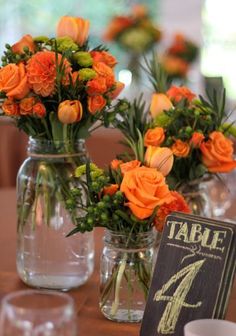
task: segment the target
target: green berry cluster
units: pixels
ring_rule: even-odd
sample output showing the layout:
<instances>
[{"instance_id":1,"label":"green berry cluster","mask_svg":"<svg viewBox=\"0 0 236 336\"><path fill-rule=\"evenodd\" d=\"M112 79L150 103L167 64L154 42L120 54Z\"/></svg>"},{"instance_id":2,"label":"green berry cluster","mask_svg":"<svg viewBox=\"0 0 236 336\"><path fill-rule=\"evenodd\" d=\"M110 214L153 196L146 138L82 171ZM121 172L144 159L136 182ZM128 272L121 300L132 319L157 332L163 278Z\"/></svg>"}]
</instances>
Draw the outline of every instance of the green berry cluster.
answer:
<instances>
[{"instance_id":1,"label":"green berry cluster","mask_svg":"<svg viewBox=\"0 0 236 336\"><path fill-rule=\"evenodd\" d=\"M1 58L2 64L3 67L10 63L14 63L16 64L22 61L26 62L31 56L32 54L32 52L30 52L28 47L23 47L24 53L20 54L15 53L12 51L12 47L8 44L5 45L6 51L5 49L4 54Z\"/></svg>"}]
</instances>

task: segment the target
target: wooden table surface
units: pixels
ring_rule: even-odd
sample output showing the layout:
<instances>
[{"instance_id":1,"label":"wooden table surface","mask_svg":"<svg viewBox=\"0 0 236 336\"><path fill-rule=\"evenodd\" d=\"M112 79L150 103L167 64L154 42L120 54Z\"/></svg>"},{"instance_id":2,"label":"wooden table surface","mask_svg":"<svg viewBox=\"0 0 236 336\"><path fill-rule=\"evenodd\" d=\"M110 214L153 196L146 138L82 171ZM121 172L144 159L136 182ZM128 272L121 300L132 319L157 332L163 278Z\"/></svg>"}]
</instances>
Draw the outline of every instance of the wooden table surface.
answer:
<instances>
[{"instance_id":1,"label":"wooden table surface","mask_svg":"<svg viewBox=\"0 0 236 336\"><path fill-rule=\"evenodd\" d=\"M95 270L89 281L83 286L76 290L68 292L75 300L77 306L78 314L79 336L119 336L123 333L124 336L139 336L140 324L129 324L112 322L106 319L100 312L98 305L99 268L99 257L102 246L102 230L98 229L95 232L95 241L96 253ZM28 288L19 278L16 271L15 260L16 236L16 200L15 189L0 189L0 248L0 297L7 293L16 290ZM230 299L226 319L236 322L236 280Z\"/></svg>"}]
</instances>

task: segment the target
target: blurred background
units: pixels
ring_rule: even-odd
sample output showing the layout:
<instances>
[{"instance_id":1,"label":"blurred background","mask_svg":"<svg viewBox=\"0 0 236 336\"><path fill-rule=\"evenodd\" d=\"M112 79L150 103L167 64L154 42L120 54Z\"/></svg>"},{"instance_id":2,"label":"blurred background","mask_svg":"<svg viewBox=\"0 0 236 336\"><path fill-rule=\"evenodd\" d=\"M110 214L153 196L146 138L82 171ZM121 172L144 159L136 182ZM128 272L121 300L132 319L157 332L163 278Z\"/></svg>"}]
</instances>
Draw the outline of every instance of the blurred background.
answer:
<instances>
[{"instance_id":1,"label":"blurred background","mask_svg":"<svg viewBox=\"0 0 236 336\"><path fill-rule=\"evenodd\" d=\"M142 91L149 98L152 92L139 65L143 63L143 56L150 57L153 50L177 83L182 83L189 86L193 91L204 95L206 88L216 87L223 81L227 91L227 103L229 108L233 109L236 97L236 68L235 64L236 48L236 26L234 22L234 17L236 10L236 0L217 1L213 0L193 0L189 1L181 0L99 0L62 0L58 2L45 0L0 0L0 54L2 54L6 43L12 44L19 40L24 34L30 34L34 37L44 35L51 37L55 36L56 25L60 17L64 15L81 16L90 20L91 24L90 33L90 43L92 47L101 44L106 44L119 61L116 72L119 80L125 83L125 89L121 95L131 99L137 97ZM16 174L20 164L25 157L27 140L25 135L21 133L6 121L0 120L0 187L14 186ZM120 151L120 136L116 131L102 129L95 133L87 143L92 159L98 164L104 166ZM114 17L127 16L140 17L144 15L145 19L142 25L142 30L134 31L130 34L121 34L111 36L111 23ZM145 31L151 29L153 39L149 41ZM184 42L188 51L188 55L181 53ZM109 138L110 146L103 151Z\"/></svg>"}]
</instances>

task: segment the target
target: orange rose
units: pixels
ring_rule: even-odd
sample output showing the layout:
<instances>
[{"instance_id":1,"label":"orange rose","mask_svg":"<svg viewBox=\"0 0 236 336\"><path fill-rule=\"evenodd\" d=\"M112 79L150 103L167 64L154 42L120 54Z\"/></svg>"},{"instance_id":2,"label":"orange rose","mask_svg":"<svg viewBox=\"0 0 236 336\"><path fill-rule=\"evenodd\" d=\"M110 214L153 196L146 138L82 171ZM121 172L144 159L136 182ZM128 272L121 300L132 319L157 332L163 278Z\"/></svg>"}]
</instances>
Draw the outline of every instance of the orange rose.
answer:
<instances>
[{"instance_id":1,"label":"orange rose","mask_svg":"<svg viewBox=\"0 0 236 336\"><path fill-rule=\"evenodd\" d=\"M46 109L44 105L40 102L36 103L33 107L33 114L34 114L39 117L41 118L45 117L46 113Z\"/></svg>"},{"instance_id":2,"label":"orange rose","mask_svg":"<svg viewBox=\"0 0 236 336\"><path fill-rule=\"evenodd\" d=\"M158 115L165 110L170 110L173 106L170 100L165 94L161 93L155 93L153 94L152 95L150 109L151 114L154 119L157 115Z\"/></svg>"},{"instance_id":3,"label":"orange rose","mask_svg":"<svg viewBox=\"0 0 236 336\"><path fill-rule=\"evenodd\" d=\"M35 93L45 97L49 96L53 94L55 90L56 70L56 56L54 52L48 51L41 51L34 54L28 62L27 69L28 81L32 88ZM63 62L64 70L64 76L63 80L62 80L64 84L68 84L69 78L69 74L71 74L71 68L69 63L65 58ZM58 64L61 64L62 60L62 55L58 53L57 58Z\"/></svg>"},{"instance_id":4,"label":"orange rose","mask_svg":"<svg viewBox=\"0 0 236 336\"><path fill-rule=\"evenodd\" d=\"M182 195L175 191L171 191L171 195L174 197L173 201L168 204L165 203L158 208L156 216L154 220L154 224L156 228L159 232L163 231L163 229L166 217L172 212L176 211L181 212L187 213L191 213L191 211L188 205Z\"/></svg>"},{"instance_id":5,"label":"orange rose","mask_svg":"<svg viewBox=\"0 0 236 336\"><path fill-rule=\"evenodd\" d=\"M133 160L128 162L122 163L120 165L121 173L123 174L135 168L140 167L141 163L141 162L137 160Z\"/></svg>"},{"instance_id":6,"label":"orange rose","mask_svg":"<svg viewBox=\"0 0 236 336\"><path fill-rule=\"evenodd\" d=\"M13 45L12 46L12 50L14 53L18 53L20 54L24 53L24 48L27 47L30 52L34 53L36 48L35 49L35 45L33 39L31 35L27 34L28 35L24 35L18 42Z\"/></svg>"},{"instance_id":7,"label":"orange rose","mask_svg":"<svg viewBox=\"0 0 236 336\"><path fill-rule=\"evenodd\" d=\"M89 81L88 82L86 88L88 95L93 96L100 95L106 92L107 90L106 82L105 78L101 77L98 77Z\"/></svg>"},{"instance_id":8,"label":"orange rose","mask_svg":"<svg viewBox=\"0 0 236 336\"><path fill-rule=\"evenodd\" d=\"M188 143L183 141L179 139L178 138L172 146L171 149L175 156L180 157L187 157L190 151L190 147Z\"/></svg>"},{"instance_id":9,"label":"orange rose","mask_svg":"<svg viewBox=\"0 0 236 336\"><path fill-rule=\"evenodd\" d=\"M203 134L198 132L194 132L190 140L190 145L191 145L195 148L199 147L204 139L204 135Z\"/></svg>"},{"instance_id":10,"label":"orange rose","mask_svg":"<svg viewBox=\"0 0 236 336\"><path fill-rule=\"evenodd\" d=\"M106 64L108 66L112 68L117 64L117 62L116 58L109 53L105 51L92 51L91 53L92 59L93 57L94 62L102 62Z\"/></svg>"},{"instance_id":11,"label":"orange rose","mask_svg":"<svg viewBox=\"0 0 236 336\"><path fill-rule=\"evenodd\" d=\"M25 98L21 100L19 105L20 109L20 114L23 115L29 115L33 113L33 107L35 103L35 98L33 97L27 97L29 98Z\"/></svg>"},{"instance_id":12,"label":"orange rose","mask_svg":"<svg viewBox=\"0 0 236 336\"><path fill-rule=\"evenodd\" d=\"M125 205L129 207L132 212L136 217L140 219L144 219L150 217L156 207L161 205L165 203L169 203L174 199L170 192L164 178L162 174L155 169L142 166L131 170L125 173L121 184L120 189L125 195L128 201Z\"/></svg>"},{"instance_id":13,"label":"orange rose","mask_svg":"<svg viewBox=\"0 0 236 336\"><path fill-rule=\"evenodd\" d=\"M103 96L99 95L95 96L92 96L88 97L88 109L90 113L94 115L95 114L98 112L99 112L105 107L107 103Z\"/></svg>"},{"instance_id":14,"label":"orange rose","mask_svg":"<svg viewBox=\"0 0 236 336\"><path fill-rule=\"evenodd\" d=\"M109 98L113 100L114 99L118 97L121 92L124 88L125 87L124 83L118 81L114 83L115 87L113 91L108 93Z\"/></svg>"},{"instance_id":15,"label":"orange rose","mask_svg":"<svg viewBox=\"0 0 236 336\"><path fill-rule=\"evenodd\" d=\"M184 86L180 87L172 86L167 92L167 96L172 100L177 103L183 99L187 99L188 102L191 102L196 96L193 92L186 87Z\"/></svg>"},{"instance_id":16,"label":"orange rose","mask_svg":"<svg viewBox=\"0 0 236 336\"><path fill-rule=\"evenodd\" d=\"M59 22L57 26L57 35L58 37L62 37L67 36L72 38L74 42L78 43L81 47L84 44L87 39L90 25L89 21L79 17L63 16L59 21Z\"/></svg>"},{"instance_id":17,"label":"orange rose","mask_svg":"<svg viewBox=\"0 0 236 336\"><path fill-rule=\"evenodd\" d=\"M156 127L153 129L148 129L146 133L145 132L144 141L144 145L147 146L160 146L163 142L165 140L165 136L164 129L161 127Z\"/></svg>"},{"instance_id":18,"label":"orange rose","mask_svg":"<svg viewBox=\"0 0 236 336\"><path fill-rule=\"evenodd\" d=\"M235 168L236 168L236 162L233 158L233 142L225 137L223 133L215 131L210 134L208 141L204 142L200 145L200 149L202 153L202 158L203 164L207 167L210 172L215 173L224 173L229 172Z\"/></svg>"},{"instance_id":19,"label":"orange rose","mask_svg":"<svg viewBox=\"0 0 236 336\"><path fill-rule=\"evenodd\" d=\"M22 99L23 98L28 94L29 90L28 82L27 81L27 77L24 64L22 63L17 64L19 65L13 64L9 64L4 67L0 69L0 91L1 91L5 92L8 98Z\"/></svg>"},{"instance_id":20,"label":"orange rose","mask_svg":"<svg viewBox=\"0 0 236 336\"><path fill-rule=\"evenodd\" d=\"M147 166L158 169L164 176L167 176L171 170L173 165L174 159L172 151L169 148L165 147L160 147L148 146L146 151L145 154L145 162Z\"/></svg>"},{"instance_id":21,"label":"orange rose","mask_svg":"<svg viewBox=\"0 0 236 336\"><path fill-rule=\"evenodd\" d=\"M1 107L4 113L9 116L18 116L20 114L19 111L19 105L15 103L12 99L5 99Z\"/></svg>"},{"instance_id":22,"label":"orange rose","mask_svg":"<svg viewBox=\"0 0 236 336\"><path fill-rule=\"evenodd\" d=\"M170 75L174 76L178 76L185 77L188 71L189 67L188 63L182 59L181 58L169 55L165 55L162 59L162 63L161 63L166 72Z\"/></svg>"},{"instance_id":23,"label":"orange rose","mask_svg":"<svg viewBox=\"0 0 236 336\"><path fill-rule=\"evenodd\" d=\"M104 63L102 62L95 62L93 65L93 70L95 70L99 76L103 77L105 78L107 87L110 88L115 82L115 77L113 72L111 68Z\"/></svg>"},{"instance_id":24,"label":"orange rose","mask_svg":"<svg viewBox=\"0 0 236 336\"><path fill-rule=\"evenodd\" d=\"M119 187L118 184L112 184L106 187L104 187L103 192L104 195L108 195L107 194L111 196L116 193Z\"/></svg>"},{"instance_id":25,"label":"orange rose","mask_svg":"<svg viewBox=\"0 0 236 336\"><path fill-rule=\"evenodd\" d=\"M110 165L111 169L116 170L118 169L121 163L123 163L123 161L121 160L115 159L111 161Z\"/></svg>"},{"instance_id":26,"label":"orange rose","mask_svg":"<svg viewBox=\"0 0 236 336\"><path fill-rule=\"evenodd\" d=\"M58 111L58 119L64 124L70 124L75 122L79 122L81 120L83 113L83 108L81 102L78 100L65 100L59 104Z\"/></svg>"}]
</instances>

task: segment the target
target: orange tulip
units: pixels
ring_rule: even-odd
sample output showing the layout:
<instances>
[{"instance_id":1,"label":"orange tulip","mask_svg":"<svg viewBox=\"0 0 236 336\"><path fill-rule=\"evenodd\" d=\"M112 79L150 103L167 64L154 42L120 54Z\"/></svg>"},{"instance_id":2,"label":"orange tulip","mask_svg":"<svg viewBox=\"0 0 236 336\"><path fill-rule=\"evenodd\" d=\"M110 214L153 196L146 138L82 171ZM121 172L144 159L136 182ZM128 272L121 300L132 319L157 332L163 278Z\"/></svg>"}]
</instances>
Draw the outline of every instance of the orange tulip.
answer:
<instances>
[{"instance_id":1,"label":"orange tulip","mask_svg":"<svg viewBox=\"0 0 236 336\"><path fill-rule=\"evenodd\" d=\"M100 95L96 95L98 96L94 96L88 97L88 108L89 112L93 115L99 112L105 107L107 103L106 99L102 96Z\"/></svg>"},{"instance_id":2,"label":"orange tulip","mask_svg":"<svg viewBox=\"0 0 236 336\"><path fill-rule=\"evenodd\" d=\"M60 37L68 36L72 38L74 42L78 43L80 47L84 44L87 39L88 35L89 27L90 24L89 21L79 17L63 16L60 20L57 26L57 36Z\"/></svg>"},{"instance_id":3,"label":"orange tulip","mask_svg":"<svg viewBox=\"0 0 236 336\"><path fill-rule=\"evenodd\" d=\"M150 111L153 118L154 118L159 115L159 114L165 110L168 110L172 108L173 106L170 100L165 94L161 93L155 93L152 95L151 102Z\"/></svg>"},{"instance_id":4,"label":"orange tulip","mask_svg":"<svg viewBox=\"0 0 236 336\"><path fill-rule=\"evenodd\" d=\"M173 165L174 159L173 153L172 152L169 148L165 147L160 147L148 146L145 155L145 159L146 165L152 168L156 168L165 176L167 176L171 170Z\"/></svg>"},{"instance_id":5,"label":"orange tulip","mask_svg":"<svg viewBox=\"0 0 236 336\"><path fill-rule=\"evenodd\" d=\"M65 100L59 104L58 111L58 117L60 121L64 124L69 124L80 121L82 117L83 113L83 109L82 105L79 100Z\"/></svg>"}]
</instances>

